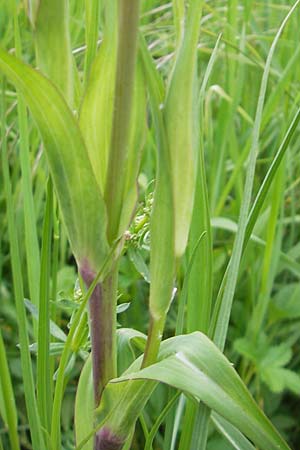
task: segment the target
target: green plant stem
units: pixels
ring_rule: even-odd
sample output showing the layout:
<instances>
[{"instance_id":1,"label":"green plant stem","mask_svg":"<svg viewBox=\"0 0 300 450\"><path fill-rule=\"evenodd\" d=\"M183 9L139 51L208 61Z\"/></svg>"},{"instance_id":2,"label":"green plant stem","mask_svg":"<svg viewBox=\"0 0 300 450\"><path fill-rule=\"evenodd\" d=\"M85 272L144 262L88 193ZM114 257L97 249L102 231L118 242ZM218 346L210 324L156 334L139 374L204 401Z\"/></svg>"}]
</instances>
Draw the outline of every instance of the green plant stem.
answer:
<instances>
[{"instance_id":1,"label":"green plant stem","mask_svg":"<svg viewBox=\"0 0 300 450\"><path fill-rule=\"evenodd\" d=\"M117 284L118 264L112 270L105 280L97 285L92 294L89 302L90 318L91 343L92 349L93 375L95 406L99 405L102 392L109 380L117 376L116 336L116 314L117 292ZM82 267L81 269L81 275L87 286L89 287L95 276Z\"/></svg>"},{"instance_id":2,"label":"green plant stem","mask_svg":"<svg viewBox=\"0 0 300 450\"><path fill-rule=\"evenodd\" d=\"M104 274L110 266L117 246L120 241L116 241L86 293L84 298L74 317L62 354L57 374L57 379L55 389L52 413L51 430L51 444L54 450L61 450L60 425L60 420L61 408L65 384L65 372L72 350L72 344L83 313L84 313L87 303L98 283L102 283Z\"/></svg>"},{"instance_id":3,"label":"green plant stem","mask_svg":"<svg viewBox=\"0 0 300 450\"><path fill-rule=\"evenodd\" d=\"M165 323L165 316L156 319L151 316L147 342L143 360L142 364L142 368L143 368L156 362L157 357L161 341Z\"/></svg>"},{"instance_id":4,"label":"green plant stem","mask_svg":"<svg viewBox=\"0 0 300 450\"><path fill-rule=\"evenodd\" d=\"M119 5L119 16L118 39L117 62L114 107L111 141L107 175L104 198L107 206L108 218L108 239L110 243L118 236L118 232L123 200L123 195L125 180L125 175L126 159L128 151L129 129L131 115L136 61L137 37L139 14L139 0L120 0Z\"/></svg>"}]
</instances>

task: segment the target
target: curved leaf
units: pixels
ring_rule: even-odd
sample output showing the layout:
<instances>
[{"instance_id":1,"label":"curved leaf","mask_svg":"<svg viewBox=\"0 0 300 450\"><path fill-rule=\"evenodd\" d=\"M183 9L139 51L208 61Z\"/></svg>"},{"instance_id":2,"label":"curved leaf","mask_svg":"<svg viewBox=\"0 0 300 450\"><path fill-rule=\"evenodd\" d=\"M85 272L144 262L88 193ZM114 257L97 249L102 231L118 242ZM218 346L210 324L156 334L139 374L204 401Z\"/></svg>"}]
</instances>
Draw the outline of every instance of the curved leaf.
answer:
<instances>
[{"instance_id":1,"label":"curved leaf","mask_svg":"<svg viewBox=\"0 0 300 450\"><path fill-rule=\"evenodd\" d=\"M289 450L288 446L255 402L229 361L205 335L200 332L196 332L188 335L175 337L162 342L159 358L159 362L139 371L133 372L115 380L113 382L129 380L148 379L166 383L189 394L202 401L232 424L263 450ZM137 370L141 361L137 360L129 370Z\"/></svg>"},{"instance_id":2,"label":"curved leaf","mask_svg":"<svg viewBox=\"0 0 300 450\"><path fill-rule=\"evenodd\" d=\"M52 177L73 251L79 265L87 261L91 269L98 270L108 251L108 246L106 236L106 215L105 206L92 170L91 165L80 130L72 113L65 101L54 86L38 72L0 49L0 69L22 94L35 120L43 139Z\"/></svg>"}]
</instances>

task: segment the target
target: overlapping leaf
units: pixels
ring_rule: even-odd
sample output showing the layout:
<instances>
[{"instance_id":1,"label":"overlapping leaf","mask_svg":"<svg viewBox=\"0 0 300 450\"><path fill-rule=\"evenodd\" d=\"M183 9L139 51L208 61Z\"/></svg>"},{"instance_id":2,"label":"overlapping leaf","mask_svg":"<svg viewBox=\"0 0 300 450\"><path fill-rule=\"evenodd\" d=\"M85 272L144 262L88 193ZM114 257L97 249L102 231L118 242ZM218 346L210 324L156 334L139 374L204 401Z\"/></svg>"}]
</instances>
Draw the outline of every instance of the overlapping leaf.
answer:
<instances>
[{"instance_id":1,"label":"overlapping leaf","mask_svg":"<svg viewBox=\"0 0 300 450\"><path fill-rule=\"evenodd\" d=\"M92 168L80 130L71 111L62 97L53 85L49 81L36 71L0 49L0 69L23 95L39 128L44 144L54 184L73 251L80 266L86 259L92 269L96 270L100 267L108 248L106 237L106 215L104 202L93 173Z\"/></svg>"}]
</instances>

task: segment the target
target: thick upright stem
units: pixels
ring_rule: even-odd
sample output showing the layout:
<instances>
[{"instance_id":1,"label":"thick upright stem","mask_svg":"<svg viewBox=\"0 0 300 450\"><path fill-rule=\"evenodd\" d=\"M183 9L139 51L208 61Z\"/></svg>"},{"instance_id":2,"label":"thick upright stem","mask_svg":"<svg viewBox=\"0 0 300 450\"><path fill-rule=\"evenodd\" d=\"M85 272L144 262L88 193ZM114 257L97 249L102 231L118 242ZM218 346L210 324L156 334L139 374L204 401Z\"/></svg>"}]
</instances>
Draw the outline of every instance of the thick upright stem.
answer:
<instances>
[{"instance_id":1,"label":"thick upright stem","mask_svg":"<svg viewBox=\"0 0 300 450\"><path fill-rule=\"evenodd\" d=\"M94 290L90 298L89 308L90 310L90 324L92 351L93 374L94 390L95 406L98 406L100 401L102 392L108 381L117 376L116 361L116 309L117 287L117 267L115 267L103 282L99 283ZM96 274L85 265L81 270L81 274L88 288L94 279Z\"/></svg>"},{"instance_id":2,"label":"thick upright stem","mask_svg":"<svg viewBox=\"0 0 300 450\"><path fill-rule=\"evenodd\" d=\"M106 184L104 197L106 202L108 215L108 238L111 243L118 235L120 216L123 204L123 199L125 176L126 161L128 154L128 147L130 126L136 62L137 39L139 15L139 0L119 0L119 9L118 42L116 75L113 119L111 141Z\"/></svg>"}]
</instances>

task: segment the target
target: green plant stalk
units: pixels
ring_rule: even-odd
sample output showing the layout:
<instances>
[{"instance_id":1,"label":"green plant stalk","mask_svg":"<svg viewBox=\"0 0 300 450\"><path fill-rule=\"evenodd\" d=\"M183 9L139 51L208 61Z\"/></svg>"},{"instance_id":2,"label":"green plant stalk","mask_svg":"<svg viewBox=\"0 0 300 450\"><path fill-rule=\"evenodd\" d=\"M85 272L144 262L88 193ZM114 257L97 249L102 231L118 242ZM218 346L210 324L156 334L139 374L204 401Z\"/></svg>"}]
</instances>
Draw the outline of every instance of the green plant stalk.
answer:
<instances>
[{"instance_id":1,"label":"green plant stalk","mask_svg":"<svg viewBox=\"0 0 300 450\"><path fill-rule=\"evenodd\" d=\"M146 366L156 361L157 353L159 348L167 312L169 308L172 294L175 258L174 257L173 216L170 206L172 202L172 193L169 172L168 148L164 131L162 112L159 107L161 103L161 87L160 80L144 40L140 36L140 45L145 75L147 75L151 106L158 140L158 168L154 204L151 217L151 264L150 271L152 279L150 297L150 328L144 358L142 364ZM117 450L121 448L128 438L135 423L155 387L155 383L149 382L143 383L139 382L135 383L129 382L124 391L118 398L109 418L98 432L96 441L97 449Z\"/></svg>"},{"instance_id":2,"label":"green plant stalk","mask_svg":"<svg viewBox=\"0 0 300 450\"><path fill-rule=\"evenodd\" d=\"M150 323L148 333L148 337L145 351L143 360L142 367L143 368L156 362L157 357L159 350L160 345L165 324L166 316L164 315L161 317L156 318L152 316L150 318Z\"/></svg>"},{"instance_id":3,"label":"green plant stalk","mask_svg":"<svg viewBox=\"0 0 300 450\"><path fill-rule=\"evenodd\" d=\"M52 406L52 394L51 390L52 382L50 358L50 307L49 288L51 265L51 250L52 232L53 210L53 194L52 183L49 179L47 189L46 207L43 226L42 240L41 261L39 308L38 327L38 343L37 366L37 397L38 407L42 426L50 433Z\"/></svg>"},{"instance_id":4,"label":"green plant stalk","mask_svg":"<svg viewBox=\"0 0 300 450\"><path fill-rule=\"evenodd\" d=\"M120 0L119 7L118 42L117 58L116 81L115 86L114 109L111 140L107 174L104 198L107 206L108 220L108 240L110 244L118 237L118 233L122 208L123 195L125 180L125 176L126 158L128 153L129 135L129 128L131 115L136 61L137 37L139 17L139 8L140 4L139 0Z\"/></svg>"},{"instance_id":5,"label":"green plant stalk","mask_svg":"<svg viewBox=\"0 0 300 450\"><path fill-rule=\"evenodd\" d=\"M173 9L174 21L174 26L175 26L177 42L179 43L182 38L183 34L184 25L185 13L185 0L173 0L172 5Z\"/></svg>"},{"instance_id":6,"label":"green plant stalk","mask_svg":"<svg viewBox=\"0 0 300 450\"><path fill-rule=\"evenodd\" d=\"M8 226L10 245L10 250L13 278L15 300L16 304L19 337L21 357L21 362L24 385L25 397L26 405L32 440L33 450L46 450L36 401L34 381L30 356L26 314L25 310L23 289L22 274L15 219L14 217L12 189L9 171L7 149L6 138L4 104L5 106L4 90L4 86L2 83L2 112L1 116L3 141L2 144L2 168L4 183L5 196L7 208Z\"/></svg>"},{"instance_id":7,"label":"green plant stalk","mask_svg":"<svg viewBox=\"0 0 300 450\"><path fill-rule=\"evenodd\" d=\"M118 240L112 248L103 263L99 271L91 284L82 301L76 313L66 340L64 348L62 353L57 375L57 379L55 387L51 425L51 444L53 449L60 450L61 448L61 439L60 420L61 408L65 384L65 372L72 350L73 339L76 333L87 304L97 284L102 282L104 275L111 266L115 251L118 244Z\"/></svg>"},{"instance_id":8,"label":"green plant stalk","mask_svg":"<svg viewBox=\"0 0 300 450\"><path fill-rule=\"evenodd\" d=\"M117 293L117 281L118 265L116 264L107 277L107 278L96 286L90 298L89 304L90 316L91 347L93 366L93 377L95 406L97 407L100 401L102 392L109 380L116 377L117 373L116 336L116 315ZM95 279L96 274L90 271L88 267L81 266L81 275L88 288Z\"/></svg>"},{"instance_id":9,"label":"green plant stalk","mask_svg":"<svg viewBox=\"0 0 300 450\"><path fill-rule=\"evenodd\" d=\"M1 389L3 394L4 406L6 414L6 418L8 430L9 438L11 445L11 450L20 450L17 427L17 412L11 380L9 370L1 329L0 330L0 377Z\"/></svg>"}]
</instances>

